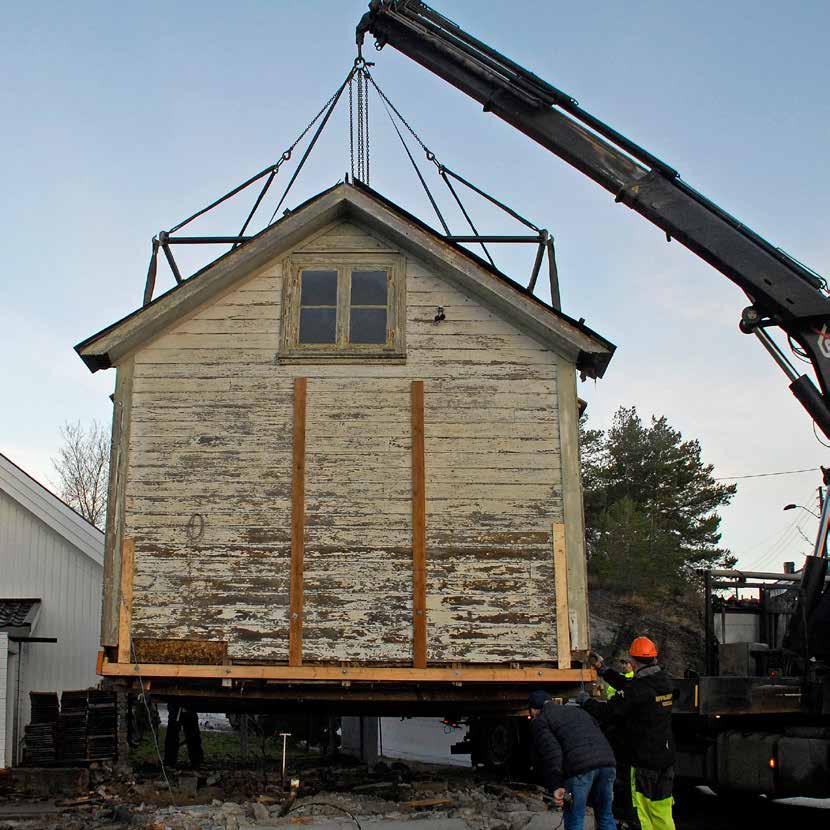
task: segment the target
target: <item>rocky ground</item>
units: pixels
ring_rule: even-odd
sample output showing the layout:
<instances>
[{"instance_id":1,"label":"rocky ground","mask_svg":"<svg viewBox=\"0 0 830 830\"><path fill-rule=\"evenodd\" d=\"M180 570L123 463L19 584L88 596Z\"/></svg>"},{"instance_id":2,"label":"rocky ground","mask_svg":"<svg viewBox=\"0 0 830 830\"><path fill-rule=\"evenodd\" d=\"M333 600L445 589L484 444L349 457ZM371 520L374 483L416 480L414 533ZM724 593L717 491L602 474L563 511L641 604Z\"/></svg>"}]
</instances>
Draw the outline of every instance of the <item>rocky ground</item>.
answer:
<instances>
[{"instance_id":1,"label":"rocky ground","mask_svg":"<svg viewBox=\"0 0 830 830\"><path fill-rule=\"evenodd\" d=\"M0 802L0 830L107 830L129 826L160 830L263 830L270 827L346 828L355 826L393 828L413 821L420 830L554 830L561 824L561 813L549 810L539 791L529 785L485 781L468 770L379 763L371 772L362 766L332 764L301 770L292 792L290 783L284 788L270 771L231 769L200 776L189 773L173 774L169 789L163 778L123 777L73 799L30 799L23 793L7 793Z\"/></svg>"},{"instance_id":2,"label":"rocky ground","mask_svg":"<svg viewBox=\"0 0 830 830\"><path fill-rule=\"evenodd\" d=\"M638 636L647 635L657 643L661 655L660 662L674 677L685 677L687 670L703 671L704 650L702 605L693 594L669 604L664 599L620 594L597 588L592 588L589 598L592 649L610 660L626 652L631 641Z\"/></svg>"},{"instance_id":3,"label":"rocky ground","mask_svg":"<svg viewBox=\"0 0 830 830\"><path fill-rule=\"evenodd\" d=\"M170 789L161 777L143 776L113 778L74 798L39 799L6 789L0 797L0 830L121 830L128 827L149 830L261 830L292 827L308 830L480 830L560 830L562 814L547 807L537 789L521 783L482 778L473 771L453 768L380 763L374 770L333 761L323 766L303 768L295 796L279 784L279 771L246 769L228 769L198 776L187 772L171 773ZM830 801L790 805L759 799L720 798L700 789L678 793L675 817L678 830L731 830L736 827L773 828L788 826L807 828L826 826ZM593 820L587 820L584 830L593 830ZM94 770L93 780L107 772Z\"/></svg>"}]
</instances>

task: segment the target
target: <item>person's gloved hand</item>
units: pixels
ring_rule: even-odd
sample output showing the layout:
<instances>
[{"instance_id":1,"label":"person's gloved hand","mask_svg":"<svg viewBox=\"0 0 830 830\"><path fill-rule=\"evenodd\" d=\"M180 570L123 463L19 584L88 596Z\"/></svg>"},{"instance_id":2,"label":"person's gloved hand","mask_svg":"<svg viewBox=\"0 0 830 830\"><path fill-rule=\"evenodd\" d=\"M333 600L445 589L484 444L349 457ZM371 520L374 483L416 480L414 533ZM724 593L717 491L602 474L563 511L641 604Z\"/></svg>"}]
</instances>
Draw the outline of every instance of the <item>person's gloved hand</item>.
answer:
<instances>
[{"instance_id":1,"label":"person's gloved hand","mask_svg":"<svg viewBox=\"0 0 830 830\"><path fill-rule=\"evenodd\" d=\"M604 658L599 654L594 652L590 652L588 656L588 662L589 666L597 669L598 671L604 664Z\"/></svg>"},{"instance_id":2,"label":"person's gloved hand","mask_svg":"<svg viewBox=\"0 0 830 830\"><path fill-rule=\"evenodd\" d=\"M581 706L585 704L591 697L588 693L583 690L578 693L575 698L576 703Z\"/></svg>"}]
</instances>

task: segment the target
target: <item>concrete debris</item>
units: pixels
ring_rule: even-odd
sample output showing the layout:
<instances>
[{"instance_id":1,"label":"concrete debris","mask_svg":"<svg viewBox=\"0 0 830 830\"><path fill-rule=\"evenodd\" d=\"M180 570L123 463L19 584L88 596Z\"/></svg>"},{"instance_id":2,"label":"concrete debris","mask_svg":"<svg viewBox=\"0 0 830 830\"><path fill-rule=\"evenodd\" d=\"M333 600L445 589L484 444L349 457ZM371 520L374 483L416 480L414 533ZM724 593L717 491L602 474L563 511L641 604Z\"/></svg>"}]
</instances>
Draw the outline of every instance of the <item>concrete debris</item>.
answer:
<instances>
[{"instance_id":1,"label":"concrete debris","mask_svg":"<svg viewBox=\"0 0 830 830\"><path fill-rule=\"evenodd\" d=\"M120 830L127 827L145 830L270 830L302 827L314 830L353 830L356 820L368 830L553 830L561 824L561 813L549 813L534 787L518 784L512 786L481 779L474 771L413 765L380 763L373 768L331 762L297 771L296 800L289 802L290 794L279 784L280 776L264 770L235 766L201 772L169 771L170 788L155 768L144 779L111 779L72 797L44 799L25 798L22 791L0 798L0 830ZM23 781L27 790L32 790L31 775Z\"/></svg>"}]
</instances>

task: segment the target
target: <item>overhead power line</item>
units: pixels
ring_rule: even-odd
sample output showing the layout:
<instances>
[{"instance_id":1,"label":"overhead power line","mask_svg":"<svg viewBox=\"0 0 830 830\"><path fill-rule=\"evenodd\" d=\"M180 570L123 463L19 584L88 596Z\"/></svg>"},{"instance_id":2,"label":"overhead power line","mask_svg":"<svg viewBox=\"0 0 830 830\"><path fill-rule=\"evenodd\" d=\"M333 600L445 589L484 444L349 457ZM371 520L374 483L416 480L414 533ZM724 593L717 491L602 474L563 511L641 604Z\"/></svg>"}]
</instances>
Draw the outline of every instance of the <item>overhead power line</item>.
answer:
<instances>
[{"instance_id":1,"label":"overhead power line","mask_svg":"<svg viewBox=\"0 0 830 830\"><path fill-rule=\"evenodd\" d=\"M787 475L818 471L819 467L815 467L811 468L808 468L796 470L769 472L757 474L717 477L713 479L717 481L726 480L738 480L755 478Z\"/></svg>"}]
</instances>

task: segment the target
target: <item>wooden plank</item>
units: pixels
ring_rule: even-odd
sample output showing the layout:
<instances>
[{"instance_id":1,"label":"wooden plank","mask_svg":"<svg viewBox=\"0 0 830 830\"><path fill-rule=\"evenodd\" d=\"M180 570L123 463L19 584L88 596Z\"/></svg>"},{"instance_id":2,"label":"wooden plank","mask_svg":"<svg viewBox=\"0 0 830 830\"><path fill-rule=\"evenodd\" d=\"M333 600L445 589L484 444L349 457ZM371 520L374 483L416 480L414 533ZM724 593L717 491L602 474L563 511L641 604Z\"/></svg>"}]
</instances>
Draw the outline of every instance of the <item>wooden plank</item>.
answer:
<instances>
[{"instance_id":1,"label":"wooden plank","mask_svg":"<svg viewBox=\"0 0 830 830\"><path fill-rule=\"evenodd\" d=\"M322 234L318 234L298 249L303 252L320 252L329 253L333 252L339 254L345 252L368 252L373 253L392 250L389 245L371 235L360 227L350 223L344 222L329 229Z\"/></svg>"},{"instance_id":2,"label":"wooden plank","mask_svg":"<svg viewBox=\"0 0 830 830\"><path fill-rule=\"evenodd\" d=\"M559 441L561 452L562 476L562 508L561 519L568 528L566 541L568 582L568 600L571 625L572 649L582 651L590 648L589 617L587 603L588 590L581 469L579 453L579 422L576 371L573 365L563 358L559 358L558 374L559 380L559 393L557 403L559 414ZM560 519L560 515L554 514L553 518Z\"/></svg>"},{"instance_id":3,"label":"wooden plank","mask_svg":"<svg viewBox=\"0 0 830 830\"><path fill-rule=\"evenodd\" d=\"M258 680L272 680L289 682L324 681L339 683L343 681L387 683L420 682L452 683L459 682L496 683L527 683L532 684L594 682L597 674L591 669L565 669L533 666L514 668L483 666L415 668L335 666L331 665L276 666L236 665L217 666L211 665L186 665L105 663L103 667L104 676L156 678L184 678Z\"/></svg>"},{"instance_id":4,"label":"wooden plank","mask_svg":"<svg viewBox=\"0 0 830 830\"><path fill-rule=\"evenodd\" d=\"M119 661L124 661L126 657L131 660L131 632L133 597L133 589L135 562L135 544L134 539L127 537L123 541L121 551L120 597L119 614L118 649Z\"/></svg>"},{"instance_id":5,"label":"wooden plank","mask_svg":"<svg viewBox=\"0 0 830 830\"><path fill-rule=\"evenodd\" d=\"M130 358L117 368L113 413L106 523L101 630L101 645L111 647L117 646L119 633L120 553L124 530L125 489L128 473L134 363Z\"/></svg>"},{"instance_id":6,"label":"wooden plank","mask_svg":"<svg viewBox=\"0 0 830 830\"><path fill-rule=\"evenodd\" d=\"M416 668L425 668L427 655L426 569L426 511L424 421L424 381L415 379L411 384L412 446L412 557L413 576L412 580L413 602L413 663Z\"/></svg>"},{"instance_id":7,"label":"wooden plank","mask_svg":"<svg viewBox=\"0 0 830 830\"><path fill-rule=\"evenodd\" d=\"M569 669L571 665L571 649L569 619L567 553L565 523L553 523L553 547L556 612L556 629L558 662L560 669Z\"/></svg>"},{"instance_id":8,"label":"wooden plank","mask_svg":"<svg viewBox=\"0 0 830 830\"><path fill-rule=\"evenodd\" d=\"M292 481L291 537L290 625L289 638L289 665L294 666L301 666L302 660L303 608L304 547L305 525L305 460L307 392L307 378L299 377L294 380L294 417Z\"/></svg>"},{"instance_id":9,"label":"wooden plank","mask_svg":"<svg viewBox=\"0 0 830 830\"><path fill-rule=\"evenodd\" d=\"M136 660L140 662L180 664L185 663L222 665L227 661L228 642L185 639L162 639L136 638L134 642Z\"/></svg>"}]
</instances>

